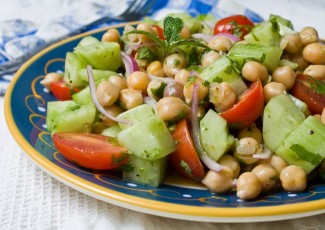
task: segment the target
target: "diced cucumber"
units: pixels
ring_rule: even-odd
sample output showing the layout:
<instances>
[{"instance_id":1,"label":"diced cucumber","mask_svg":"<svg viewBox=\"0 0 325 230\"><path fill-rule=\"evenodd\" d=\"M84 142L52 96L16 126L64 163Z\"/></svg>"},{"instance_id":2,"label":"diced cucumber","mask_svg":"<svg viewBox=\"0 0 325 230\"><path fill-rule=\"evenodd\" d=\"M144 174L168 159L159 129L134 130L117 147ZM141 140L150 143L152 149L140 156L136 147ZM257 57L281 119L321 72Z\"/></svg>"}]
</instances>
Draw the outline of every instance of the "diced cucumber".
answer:
<instances>
[{"instance_id":1,"label":"diced cucumber","mask_svg":"<svg viewBox=\"0 0 325 230\"><path fill-rule=\"evenodd\" d=\"M122 62L120 51L120 47L119 43L115 42L104 42L98 41L100 42L92 43L84 46L76 47L75 46L74 52L83 59L84 59L86 63L90 64L94 69L107 70L115 71L121 66Z\"/></svg>"},{"instance_id":2,"label":"diced cucumber","mask_svg":"<svg viewBox=\"0 0 325 230\"><path fill-rule=\"evenodd\" d=\"M230 134L229 134L226 120L219 115L214 111L210 109L202 119L200 122L200 138L202 145L203 149L205 150L209 157L217 161L217 160L231 148L235 142L234 137Z\"/></svg>"},{"instance_id":3,"label":"diced cucumber","mask_svg":"<svg viewBox=\"0 0 325 230\"><path fill-rule=\"evenodd\" d=\"M269 18L269 21L273 22L271 23L276 23L278 26L281 25L285 26L293 30L293 28L294 30L293 25L291 21L284 18L278 15L271 14Z\"/></svg>"},{"instance_id":4,"label":"diced cucumber","mask_svg":"<svg viewBox=\"0 0 325 230\"><path fill-rule=\"evenodd\" d=\"M294 71L298 66L298 64L294 62L290 61L286 59L281 59L279 65L280 66L288 66L292 68Z\"/></svg>"},{"instance_id":5,"label":"diced cucumber","mask_svg":"<svg viewBox=\"0 0 325 230\"><path fill-rule=\"evenodd\" d=\"M120 126L117 124L114 125L109 127L102 131L104 132L100 133L105 136L107 136L116 138L117 135L121 130Z\"/></svg>"},{"instance_id":6,"label":"diced cucumber","mask_svg":"<svg viewBox=\"0 0 325 230\"><path fill-rule=\"evenodd\" d=\"M84 81L79 77L79 70L86 67L86 62L75 54L76 53L67 52L65 61L65 65L64 80L67 84L73 88L83 88L85 85Z\"/></svg>"},{"instance_id":7,"label":"diced cucumber","mask_svg":"<svg viewBox=\"0 0 325 230\"><path fill-rule=\"evenodd\" d=\"M117 74L116 72L108 70L103 70L93 69L92 71L95 83L101 80L105 80L109 78L109 77ZM88 82L88 77L87 70L85 67L84 69L80 69L78 73L82 81L89 83Z\"/></svg>"},{"instance_id":8,"label":"diced cucumber","mask_svg":"<svg viewBox=\"0 0 325 230\"><path fill-rule=\"evenodd\" d=\"M245 62L250 60L254 60L258 61L262 63L267 67L268 71L272 72L278 66L283 50L278 47L266 45L247 43L249 44L240 44L234 45L228 54L229 59L234 62L235 65L241 70Z\"/></svg>"},{"instance_id":9,"label":"diced cucumber","mask_svg":"<svg viewBox=\"0 0 325 230\"><path fill-rule=\"evenodd\" d=\"M124 167L123 174L123 180L124 180L145 185L149 185L151 186L158 187L161 183L165 177L166 167L166 157L161 158L156 160L146 160L131 154L132 155L129 155L127 166L127 171Z\"/></svg>"},{"instance_id":10,"label":"diced cucumber","mask_svg":"<svg viewBox=\"0 0 325 230\"><path fill-rule=\"evenodd\" d=\"M91 132L91 127L95 119L96 114L96 110L93 104L86 104L84 105L76 105L73 107L69 107L59 115L57 117L54 121L53 128L52 132Z\"/></svg>"},{"instance_id":11,"label":"diced cucumber","mask_svg":"<svg viewBox=\"0 0 325 230\"><path fill-rule=\"evenodd\" d=\"M68 101L52 101L47 103L47 108L46 125L48 130L52 132L54 121L58 116L70 107L74 107L76 104L75 102L71 100L66 100Z\"/></svg>"},{"instance_id":12,"label":"diced cucumber","mask_svg":"<svg viewBox=\"0 0 325 230\"><path fill-rule=\"evenodd\" d=\"M313 116L309 116L276 148L275 153L283 159L289 164L301 166L304 171L308 174L318 166L322 161L325 157L325 125L321 123L318 119Z\"/></svg>"},{"instance_id":13,"label":"diced cucumber","mask_svg":"<svg viewBox=\"0 0 325 230\"><path fill-rule=\"evenodd\" d=\"M166 125L162 119L156 114L149 116L145 119L137 122L131 126L123 130L117 134L117 137L119 144L128 149L133 154L144 159L155 160L164 157L169 154L175 151L176 147L173 139Z\"/></svg>"},{"instance_id":14,"label":"diced cucumber","mask_svg":"<svg viewBox=\"0 0 325 230\"><path fill-rule=\"evenodd\" d=\"M92 36L87 36L83 38L82 38L78 44L77 46L79 47L88 45L94 43L95 43L99 41L98 39Z\"/></svg>"},{"instance_id":15,"label":"diced cucumber","mask_svg":"<svg viewBox=\"0 0 325 230\"><path fill-rule=\"evenodd\" d=\"M287 137L294 130L304 121L305 117L303 113L295 104L290 98L287 94L281 94L274 97L269 101L265 107L263 117L263 135L264 143L270 150L274 151Z\"/></svg>"},{"instance_id":16,"label":"diced cucumber","mask_svg":"<svg viewBox=\"0 0 325 230\"><path fill-rule=\"evenodd\" d=\"M297 98L290 94L288 94L290 98L295 104L303 113L305 117L308 117L310 114L310 112L306 103L303 101Z\"/></svg>"},{"instance_id":17,"label":"diced cucumber","mask_svg":"<svg viewBox=\"0 0 325 230\"><path fill-rule=\"evenodd\" d=\"M132 109L126 111L118 115L117 118L120 119L129 121L133 123L136 123L145 120L155 114L154 108L147 104L143 104L141 105L136 107ZM131 126L131 125L120 123L119 124L121 129L124 129Z\"/></svg>"},{"instance_id":18,"label":"diced cucumber","mask_svg":"<svg viewBox=\"0 0 325 230\"><path fill-rule=\"evenodd\" d=\"M92 98L91 98L89 86L86 87L80 91L76 93L75 92L72 96L73 101L74 101L78 104L83 104L92 103Z\"/></svg>"},{"instance_id":19,"label":"diced cucumber","mask_svg":"<svg viewBox=\"0 0 325 230\"><path fill-rule=\"evenodd\" d=\"M210 65L204 68L203 69L200 74L200 77L205 80L211 83L212 82L219 82L217 83L225 82L229 83L235 91L237 95L239 95L244 92L247 88L247 87L243 80L240 76L233 68L232 63L226 56L223 56Z\"/></svg>"},{"instance_id":20,"label":"diced cucumber","mask_svg":"<svg viewBox=\"0 0 325 230\"><path fill-rule=\"evenodd\" d=\"M253 28L253 30L244 37L244 40L248 42L249 43L259 44L266 45L275 46L279 46L281 37L278 31L278 29L273 26L272 22L268 21L265 21L258 25Z\"/></svg>"}]
</instances>

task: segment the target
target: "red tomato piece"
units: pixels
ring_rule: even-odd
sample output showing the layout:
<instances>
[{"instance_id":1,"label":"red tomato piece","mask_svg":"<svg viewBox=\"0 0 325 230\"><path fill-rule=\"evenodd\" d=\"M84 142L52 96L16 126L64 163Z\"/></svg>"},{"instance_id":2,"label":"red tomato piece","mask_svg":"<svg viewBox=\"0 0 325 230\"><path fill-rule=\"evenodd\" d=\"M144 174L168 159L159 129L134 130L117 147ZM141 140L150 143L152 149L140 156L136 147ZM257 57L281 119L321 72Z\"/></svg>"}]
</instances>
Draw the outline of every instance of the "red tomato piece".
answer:
<instances>
[{"instance_id":1,"label":"red tomato piece","mask_svg":"<svg viewBox=\"0 0 325 230\"><path fill-rule=\"evenodd\" d=\"M52 138L54 145L63 156L68 160L80 166L91 169L98 170L106 170L113 169L117 168L126 163L127 159L127 149L123 148L117 143L116 139L101 135L97 134L81 133L65 133L54 133Z\"/></svg>"},{"instance_id":2,"label":"red tomato piece","mask_svg":"<svg viewBox=\"0 0 325 230\"><path fill-rule=\"evenodd\" d=\"M220 113L220 116L224 118L230 125L230 127L238 129L243 128L248 126L258 118L262 114L264 107L264 100L262 82L259 80L250 85L250 86L239 98L235 105L234 105L229 109L225 111Z\"/></svg>"},{"instance_id":3,"label":"red tomato piece","mask_svg":"<svg viewBox=\"0 0 325 230\"><path fill-rule=\"evenodd\" d=\"M50 84L51 90L56 99L63 101L64 100L70 100L72 95L70 87L65 83L63 79L56 82L53 82Z\"/></svg>"},{"instance_id":4,"label":"red tomato piece","mask_svg":"<svg viewBox=\"0 0 325 230\"><path fill-rule=\"evenodd\" d=\"M303 74L298 74L296 77L295 83L291 89L290 92L292 95L305 102L306 103L311 114L321 114L325 105L325 93L324 95L325 84L323 81L314 79L313 78Z\"/></svg>"},{"instance_id":5,"label":"red tomato piece","mask_svg":"<svg viewBox=\"0 0 325 230\"><path fill-rule=\"evenodd\" d=\"M214 28L214 34L225 33L227 33L235 35L241 39L243 39L246 34L250 32L254 25L254 23L247 17L243 15L234 15L232 16L226 17L222 19L217 22Z\"/></svg>"},{"instance_id":6,"label":"red tomato piece","mask_svg":"<svg viewBox=\"0 0 325 230\"><path fill-rule=\"evenodd\" d=\"M185 177L196 181L200 181L204 178L205 174L204 168L201 162L193 144L188 127L187 123L188 122L184 119L177 123L175 129L172 133L172 135L177 144L176 151L169 155L171 163L178 172Z\"/></svg>"},{"instance_id":7,"label":"red tomato piece","mask_svg":"<svg viewBox=\"0 0 325 230\"><path fill-rule=\"evenodd\" d=\"M153 28L157 31L157 35L160 39L165 40L164 33L163 29L159 26L157 25L152 25Z\"/></svg>"}]
</instances>

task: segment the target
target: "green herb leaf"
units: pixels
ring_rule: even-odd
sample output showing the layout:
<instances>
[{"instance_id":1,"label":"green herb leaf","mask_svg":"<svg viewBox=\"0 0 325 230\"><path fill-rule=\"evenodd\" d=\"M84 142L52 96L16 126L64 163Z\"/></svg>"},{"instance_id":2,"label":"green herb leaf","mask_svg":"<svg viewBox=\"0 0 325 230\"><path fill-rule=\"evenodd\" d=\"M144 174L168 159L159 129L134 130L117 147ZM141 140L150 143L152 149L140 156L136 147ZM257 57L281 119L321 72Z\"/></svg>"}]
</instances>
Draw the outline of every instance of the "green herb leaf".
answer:
<instances>
[{"instance_id":1,"label":"green herb leaf","mask_svg":"<svg viewBox=\"0 0 325 230\"><path fill-rule=\"evenodd\" d=\"M164 29L164 37L165 37L167 42L170 43L177 42L180 38L180 33L184 25L183 21L179 18L174 18L170 16L168 16L164 19L163 23Z\"/></svg>"},{"instance_id":2,"label":"green herb leaf","mask_svg":"<svg viewBox=\"0 0 325 230\"><path fill-rule=\"evenodd\" d=\"M163 97L164 89L167 84L163 82L162 82L158 88L151 88L151 90L152 94L158 98L162 98Z\"/></svg>"},{"instance_id":3,"label":"green herb leaf","mask_svg":"<svg viewBox=\"0 0 325 230\"><path fill-rule=\"evenodd\" d=\"M163 40L162 40L157 36L146 31L138 30L132 30L125 34L125 35L132 34L141 34L145 35L151 39L155 42L157 43L157 45L165 49L166 47L166 42Z\"/></svg>"},{"instance_id":4,"label":"green herb leaf","mask_svg":"<svg viewBox=\"0 0 325 230\"><path fill-rule=\"evenodd\" d=\"M149 47L142 47L138 49L137 59L145 59L149 61L150 62L151 62L157 59L156 56Z\"/></svg>"},{"instance_id":5,"label":"green herb leaf","mask_svg":"<svg viewBox=\"0 0 325 230\"><path fill-rule=\"evenodd\" d=\"M319 153L310 152L310 151L306 149L302 146L298 144L294 144L290 146L290 148L291 150L296 153L300 160L307 161L314 165L318 165L322 160L322 158Z\"/></svg>"},{"instance_id":6,"label":"green herb leaf","mask_svg":"<svg viewBox=\"0 0 325 230\"><path fill-rule=\"evenodd\" d=\"M169 51L171 51L175 48L179 46L184 46L182 45L190 46L201 47L206 49L210 49L209 47L202 43L198 41L194 40L184 39L185 40L180 40L174 43L169 47Z\"/></svg>"},{"instance_id":7,"label":"green herb leaf","mask_svg":"<svg viewBox=\"0 0 325 230\"><path fill-rule=\"evenodd\" d=\"M310 86L313 90L314 91L317 93L322 95L325 96L325 84L320 80L313 78L310 77L308 82Z\"/></svg>"}]
</instances>

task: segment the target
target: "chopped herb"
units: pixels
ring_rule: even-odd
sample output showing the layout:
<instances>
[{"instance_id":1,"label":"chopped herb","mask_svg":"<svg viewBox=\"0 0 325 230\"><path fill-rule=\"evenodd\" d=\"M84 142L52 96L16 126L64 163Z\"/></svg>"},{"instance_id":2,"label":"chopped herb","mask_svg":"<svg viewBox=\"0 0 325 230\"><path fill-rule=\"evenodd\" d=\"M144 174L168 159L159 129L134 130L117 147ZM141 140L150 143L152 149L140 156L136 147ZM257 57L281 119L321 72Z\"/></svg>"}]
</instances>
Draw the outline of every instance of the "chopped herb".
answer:
<instances>
[{"instance_id":1,"label":"chopped herb","mask_svg":"<svg viewBox=\"0 0 325 230\"><path fill-rule=\"evenodd\" d=\"M190 174L192 173L192 171L190 167L189 166L185 161L181 160L180 162L180 166L184 169L185 173Z\"/></svg>"},{"instance_id":2,"label":"chopped herb","mask_svg":"<svg viewBox=\"0 0 325 230\"><path fill-rule=\"evenodd\" d=\"M151 62L157 59L156 55L155 55L149 47L142 47L138 49L137 59L145 59L149 61L150 62Z\"/></svg>"},{"instance_id":3,"label":"chopped herb","mask_svg":"<svg viewBox=\"0 0 325 230\"><path fill-rule=\"evenodd\" d=\"M161 82L160 86L157 88L151 88L151 91L154 96L158 98L162 98L163 96L164 91L165 87L167 84L163 82Z\"/></svg>"},{"instance_id":4,"label":"chopped herb","mask_svg":"<svg viewBox=\"0 0 325 230\"><path fill-rule=\"evenodd\" d=\"M307 161L314 165L318 165L322 160L322 157L318 154L310 151L306 149L301 145L297 144L294 144L290 146L290 148L297 156L300 160Z\"/></svg>"},{"instance_id":5,"label":"chopped herb","mask_svg":"<svg viewBox=\"0 0 325 230\"><path fill-rule=\"evenodd\" d=\"M179 18L174 18L170 16L168 16L164 19L163 23L164 29L164 37L165 37L167 42L170 43L177 42L179 39L180 41L180 33L184 25L183 21Z\"/></svg>"}]
</instances>

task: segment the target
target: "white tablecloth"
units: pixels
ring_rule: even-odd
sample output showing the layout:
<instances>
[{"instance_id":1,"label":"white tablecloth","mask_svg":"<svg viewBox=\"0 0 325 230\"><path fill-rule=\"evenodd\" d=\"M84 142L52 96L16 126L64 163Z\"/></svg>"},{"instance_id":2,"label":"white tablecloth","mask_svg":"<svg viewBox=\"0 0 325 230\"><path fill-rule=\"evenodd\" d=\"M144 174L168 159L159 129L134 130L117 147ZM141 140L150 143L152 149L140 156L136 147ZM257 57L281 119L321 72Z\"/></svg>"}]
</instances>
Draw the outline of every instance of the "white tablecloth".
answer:
<instances>
[{"instance_id":1,"label":"white tablecloth","mask_svg":"<svg viewBox=\"0 0 325 230\"><path fill-rule=\"evenodd\" d=\"M325 214L321 215L285 221L258 223L231 224L213 223L203 223L172 219L154 216L125 209L93 198L68 187L48 175L36 166L32 160L20 149L10 134L4 119L4 99L0 98L0 230L33 229L74 229L83 230L94 229L98 230L105 229L188 229L239 229L243 230L250 229L325 229ZM263 1L253 0L246 0L245 5L267 18L270 13L280 14L292 20L298 29L306 25L314 25L320 32L321 36L325 38L325 27L321 25L325 20L325 2L318 0L318 5L313 3L314 1L299 1L301 5L297 8L298 1L288 1L284 2L267 0ZM0 21L5 15L5 9L14 10L10 2L1 0ZM15 3L19 2L23 8L23 1L11 1Z\"/></svg>"}]
</instances>

